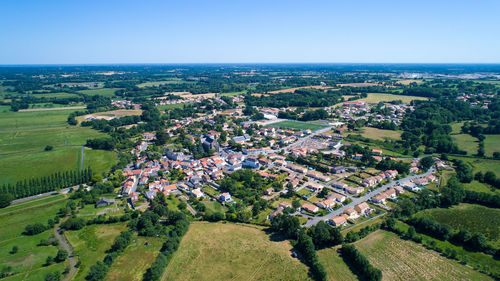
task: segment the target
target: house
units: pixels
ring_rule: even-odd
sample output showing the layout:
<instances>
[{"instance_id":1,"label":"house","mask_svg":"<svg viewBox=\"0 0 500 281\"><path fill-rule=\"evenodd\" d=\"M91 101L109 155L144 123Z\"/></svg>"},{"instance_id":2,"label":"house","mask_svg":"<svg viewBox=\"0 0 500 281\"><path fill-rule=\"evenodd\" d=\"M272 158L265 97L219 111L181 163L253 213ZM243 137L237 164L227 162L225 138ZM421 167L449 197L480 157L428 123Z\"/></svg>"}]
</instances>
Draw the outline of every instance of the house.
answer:
<instances>
[{"instance_id":1,"label":"house","mask_svg":"<svg viewBox=\"0 0 500 281\"><path fill-rule=\"evenodd\" d=\"M398 195L404 193L404 188L401 186L395 186L392 188L394 188L397 194Z\"/></svg>"},{"instance_id":2,"label":"house","mask_svg":"<svg viewBox=\"0 0 500 281\"><path fill-rule=\"evenodd\" d=\"M344 210L344 214L346 214L350 220L354 220L358 218L359 218L359 214L352 208L346 208L348 209Z\"/></svg>"},{"instance_id":3,"label":"house","mask_svg":"<svg viewBox=\"0 0 500 281\"><path fill-rule=\"evenodd\" d=\"M136 192L132 192L134 193L131 193L130 199L132 203L138 201L138 194Z\"/></svg>"},{"instance_id":4,"label":"house","mask_svg":"<svg viewBox=\"0 0 500 281\"><path fill-rule=\"evenodd\" d=\"M413 180L414 183L418 186L425 186L430 183L429 182L425 177L421 178L418 178Z\"/></svg>"},{"instance_id":5,"label":"house","mask_svg":"<svg viewBox=\"0 0 500 281\"><path fill-rule=\"evenodd\" d=\"M287 164L287 168L288 168L293 171L301 173L304 173L304 175L307 171L307 169L303 167L289 163Z\"/></svg>"},{"instance_id":6,"label":"house","mask_svg":"<svg viewBox=\"0 0 500 281\"><path fill-rule=\"evenodd\" d=\"M286 202L280 202L278 206L280 208L286 209L287 208L291 208L292 206L290 203Z\"/></svg>"},{"instance_id":7,"label":"house","mask_svg":"<svg viewBox=\"0 0 500 281\"><path fill-rule=\"evenodd\" d=\"M406 189L410 190L411 191L419 191L420 189L416 184L410 181L404 181L406 182L401 182L400 185L401 186Z\"/></svg>"},{"instance_id":8,"label":"house","mask_svg":"<svg viewBox=\"0 0 500 281\"><path fill-rule=\"evenodd\" d=\"M329 220L328 222L332 225L336 227L343 226L347 224L347 221L345 217L341 216L337 216Z\"/></svg>"},{"instance_id":9,"label":"house","mask_svg":"<svg viewBox=\"0 0 500 281\"><path fill-rule=\"evenodd\" d=\"M324 209L332 208L336 204L334 199L326 199L326 200L316 203L316 207L317 206Z\"/></svg>"},{"instance_id":10,"label":"house","mask_svg":"<svg viewBox=\"0 0 500 281\"><path fill-rule=\"evenodd\" d=\"M95 206L98 207L103 207L111 205L115 203L115 199L100 198L96 203Z\"/></svg>"},{"instance_id":11,"label":"house","mask_svg":"<svg viewBox=\"0 0 500 281\"><path fill-rule=\"evenodd\" d=\"M359 214L363 215L367 214L372 210L366 202L364 202L357 205L356 204L354 208Z\"/></svg>"},{"instance_id":12,"label":"house","mask_svg":"<svg viewBox=\"0 0 500 281\"><path fill-rule=\"evenodd\" d=\"M323 189L323 185L313 182L307 182L305 186L313 191L319 191Z\"/></svg>"},{"instance_id":13,"label":"house","mask_svg":"<svg viewBox=\"0 0 500 281\"><path fill-rule=\"evenodd\" d=\"M372 149L372 155L376 155L378 156L382 155L382 150L374 149Z\"/></svg>"},{"instance_id":14,"label":"house","mask_svg":"<svg viewBox=\"0 0 500 281\"><path fill-rule=\"evenodd\" d=\"M319 211L319 207L313 205L308 203L304 203L301 207L301 210L313 213L315 213Z\"/></svg>"},{"instance_id":15,"label":"house","mask_svg":"<svg viewBox=\"0 0 500 281\"><path fill-rule=\"evenodd\" d=\"M418 173L419 169L418 167L411 167L409 170L410 174L414 174Z\"/></svg>"},{"instance_id":16,"label":"house","mask_svg":"<svg viewBox=\"0 0 500 281\"><path fill-rule=\"evenodd\" d=\"M340 203L344 202L346 200L346 196L343 195L338 193L333 193L327 197L330 199L332 199Z\"/></svg>"},{"instance_id":17,"label":"house","mask_svg":"<svg viewBox=\"0 0 500 281\"><path fill-rule=\"evenodd\" d=\"M344 173L346 172L346 168L343 166L335 166L337 167L332 167L331 169L331 173L335 174Z\"/></svg>"},{"instance_id":18,"label":"house","mask_svg":"<svg viewBox=\"0 0 500 281\"><path fill-rule=\"evenodd\" d=\"M232 200L231 195L228 193L221 193L223 194L219 195L218 200L221 202L231 202Z\"/></svg>"},{"instance_id":19,"label":"house","mask_svg":"<svg viewBox=\"0 0 500 281\"><path fill-rule=\"evenodd\" d=\"M205 197L204 193L198 188L196 189L195 189L191 191L190 190L190 194L197 198Z\"/></svg>"},{"instance_id":20,"label":"house","mask_svg":"<svg viewBox=\"0 0 500 281\"><path fill-rule=\"evenodd\" d=\"M361 194L364 190L363 188L359 187L352 187L348 186L344 188L345 191L351 194Z\"/></svg>"},{"instance_id":21,"label":"house","mask_svg":"<svg viewBox=\"0 0 500 281\"><path fill-rule=\"evenodd\" d=\"M325 176L321 173L316 171L308 171L306 175L313 178L321 181L325 181L325 182L329 180L329 178Z\"/></svg>"},{"instance_id":22,"label":"house","mask_svg":"<svg viewBox=\"0 0 500 281\"><path fill-rule=\"evenodd\" d=\"M348 187L348 185L342 182L334 182L333 184L332 182L332 187L335 188L339 189L343 189L347 187Z\"/></svg>"},{"instance_id":23,"label":"house","mask_svg":"<svg viewBox=\"0 0 500 281\"><path fill-rule=\"evenodd\" d=\"M260 163L259 163L258 159L254 158L248 158L244 160L242 164L243 167L247 167L249 168L256 169L260 167Z\"/></svg>"}]
</instances>

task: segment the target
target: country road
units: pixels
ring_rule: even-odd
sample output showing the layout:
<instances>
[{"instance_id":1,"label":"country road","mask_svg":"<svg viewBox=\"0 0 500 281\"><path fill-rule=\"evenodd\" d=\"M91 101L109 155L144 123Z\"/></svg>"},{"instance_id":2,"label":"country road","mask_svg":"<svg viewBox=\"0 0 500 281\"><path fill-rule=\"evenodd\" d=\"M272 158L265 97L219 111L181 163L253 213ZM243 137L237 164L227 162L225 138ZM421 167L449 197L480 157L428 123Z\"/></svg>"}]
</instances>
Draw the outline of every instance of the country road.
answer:
<instances>
[{"instance_id":1,"label":"country road","mask_svg":"<svg viewBox=\"0 0 500 281\"><path fill-rule=\"evenodd\" d=\"M78 262L78 258L74 255L73 249L68 240L60 234L61 229L60 228L61 222L55 226L54 229L54 234L56 238L59 242L59 244L63 250L65 250L68 254L68 259L70 271L69 272L62 280L67 281L72 280L78 271L78 269L76 266Z\"/></svg>"}]
</instances>

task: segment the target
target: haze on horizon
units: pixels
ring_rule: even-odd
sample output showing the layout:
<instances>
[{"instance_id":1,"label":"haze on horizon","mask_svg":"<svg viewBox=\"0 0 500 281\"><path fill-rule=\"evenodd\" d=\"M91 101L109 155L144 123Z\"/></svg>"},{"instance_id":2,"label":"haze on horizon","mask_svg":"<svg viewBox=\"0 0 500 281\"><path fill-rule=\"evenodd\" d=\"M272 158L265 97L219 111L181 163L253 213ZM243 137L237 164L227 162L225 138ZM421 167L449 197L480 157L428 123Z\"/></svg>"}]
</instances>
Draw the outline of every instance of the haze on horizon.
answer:
<instances>
[{"instance_id":1,"label":"haze on horizon","mask_svg":"<svg viewBox=\"0 0 500 281\"><path fill-rule=\"evenodd\" d=\"M284 62L413 63L500 63L500 16L500 2L493 0L465 1L371 1L367 0L351 1L225 1L133 1L129 0L119 1L50 1L21 0L1 2L0 35L3 39L0 45L0 64L96 64L119 63L276 63Z\"/></svg>"}]
</instances>

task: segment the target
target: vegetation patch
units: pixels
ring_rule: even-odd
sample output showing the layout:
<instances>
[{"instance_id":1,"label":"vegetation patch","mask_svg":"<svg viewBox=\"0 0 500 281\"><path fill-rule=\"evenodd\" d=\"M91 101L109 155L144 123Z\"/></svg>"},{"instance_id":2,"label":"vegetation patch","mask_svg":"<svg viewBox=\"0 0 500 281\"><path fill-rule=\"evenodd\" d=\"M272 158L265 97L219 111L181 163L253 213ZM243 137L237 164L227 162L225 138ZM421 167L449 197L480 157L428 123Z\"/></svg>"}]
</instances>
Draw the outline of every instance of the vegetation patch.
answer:
<instances>
[{"instance_id":1,"label":"vegetation patch","mask_svg":"<svg viewBox=\"0 0 500 281\"><path fill-rule=\"evenodd\" d=\"M271 127L283 129L308 130L307 129L314 131L324 128L328 127L327 126L316 124L309 123L305 122L286 120L286 121L276 122L278 123L273 123L267 126L267 127Z\"/></svg>"}]
</instances>

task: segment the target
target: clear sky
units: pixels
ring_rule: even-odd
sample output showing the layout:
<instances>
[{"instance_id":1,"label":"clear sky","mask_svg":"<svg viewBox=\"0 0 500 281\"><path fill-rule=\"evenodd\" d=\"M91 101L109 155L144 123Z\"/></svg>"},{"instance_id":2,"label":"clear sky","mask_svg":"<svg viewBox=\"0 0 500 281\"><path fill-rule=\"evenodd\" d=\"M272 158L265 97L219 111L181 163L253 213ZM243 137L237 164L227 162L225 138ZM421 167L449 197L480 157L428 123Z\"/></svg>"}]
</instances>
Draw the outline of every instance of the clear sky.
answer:
<instances>
[{"instance_id":1,"label":"clear sky","mask_svg":"<svg viewBox=\"0 0 500 281\"><path fill-rule=\"evenodd\" d=\"M205 0L200 1L190 0L176 1L124 0L0 0L0 64L75 64L98 63L171 63L244 62L435 62L500 63L500 0L416 0L412 1L356 0L295 1L267 0L229 1Z\"/></svg>"}]
</instances>

